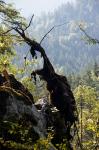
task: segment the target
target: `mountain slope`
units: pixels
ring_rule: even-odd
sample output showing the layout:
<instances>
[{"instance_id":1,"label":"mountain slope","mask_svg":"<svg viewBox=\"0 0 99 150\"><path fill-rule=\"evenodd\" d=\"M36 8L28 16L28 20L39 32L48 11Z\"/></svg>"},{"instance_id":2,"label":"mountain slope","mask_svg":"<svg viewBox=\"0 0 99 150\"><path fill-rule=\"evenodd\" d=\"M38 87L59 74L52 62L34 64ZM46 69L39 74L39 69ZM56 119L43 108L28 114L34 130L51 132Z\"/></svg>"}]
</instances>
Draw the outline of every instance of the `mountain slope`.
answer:
<instances>
[{"instance_id":1,"label":"mountain slope","mask_svg":"<svg viewBox=\"0 0 99 150\"><path fill-rule=\"evenodd\" d=\"M59 25L65 23L63 26L57 27L50 32L47 36L42 43L43 47L47 50L48 55L55 66L62 66L67 73L74 72L79 72L88 67L93 65L94 61L98 61L99 59L99 45L92 45L86 44L86 41L82 40L84 35L80 30L78 26L80 23L85 28L88 34L94 37L99 39L99 8L98 10L99 1L94 0L90 1L80 0L82 1L77 0L77 2L75 6L69 3L63 5L58 8L54 13L44 14L40 17L34 19L33 24L30 30L30 35L40 41L44 35L46 33L55 25ZM25 45L23 49L27 49Z\"/></svg>"}]
</instances>

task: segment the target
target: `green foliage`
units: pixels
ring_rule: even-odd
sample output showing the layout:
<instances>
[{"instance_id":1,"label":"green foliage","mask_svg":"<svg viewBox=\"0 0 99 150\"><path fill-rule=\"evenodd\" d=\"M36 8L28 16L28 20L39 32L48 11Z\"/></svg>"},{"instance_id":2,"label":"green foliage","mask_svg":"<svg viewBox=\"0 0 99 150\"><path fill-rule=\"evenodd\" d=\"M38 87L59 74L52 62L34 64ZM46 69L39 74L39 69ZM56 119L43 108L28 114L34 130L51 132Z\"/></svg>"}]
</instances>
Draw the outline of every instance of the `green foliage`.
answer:
<instances>
[{"instance_id":1,"label":"green foliage","mask_svg":"<svg viewBox=\"0 0 99 150\"><path fill-rule=\"evenodd\" d=\"M36 134L35 136L32 134L35 134L33 129L31 125L31 128L27 126L23 122L23 125L21 120L21 124L17 123L15 123L7 121L2 121L4 122L0 122L0 148L3 149L1 148L12 150L50 150L48 149L54 147L51 143L51 135L50 133L47 139L42 139L36 140L38 139L38 135L36 139Z\"/></svg>"},{"instance_id":2,"label":"green foliage","mask_svg":"<svg viewBox=\"0 0 99 150\"><path fill-rule=\"evenodd\" d=\"M40 139L40 141L39 139L35 145L34 143L34 150L49 150L51 146L50 144L50 140L48 139L44 140L46 139Z\"/></svg>"},{"instance_id":3,"label":"green foliage","mask_svg":"<svg viewBox=\"0 0 99 150\"><path fill-rule=\"evenodd\" d=\"M89 78L87 78L87 75L85 79L85 76L81 77L80 85L79 85L75 88L74 93L77 103L77 104L79 115L80 124L82 119L82 126L83 127L79 126L82 128L79 128L79 134L80 136L82 131L82 144L85 150L89 150L97 149L98 143L99 134L99 130L98 126L99 120L98 113L99 115L99 91L98 84L92 84L99 82L99 80L97 76L96 78L94 71L90 74L90 79L90 80L89 80L85 80ZM82 118L81 117L81 110L82 112ZM90 83L90 82L91 79L92 83ZM87 74L88 75L89 77L89 74ZM82 106L82 111L81 109Z\"/></svg>"},{"instance_id":4,"label":"green foliage","mask_svg":"<svg viewBox=\"0 0 99 150\"><path fill-rule=\"evenodd\" d=\"M33 148L33 142L31 136L32 132L28 130L30 130L30 128L26 128L28 127L22 125L22 124L15 123L6 121L2 122L0 122L0 141L1 145L5 148L8 148L12 150L12 149L15 150L19 149L20 150L32 150Z\"/></svg>"},{"instance_id":5,"label":"green foliage","mask_svg":"<svg viewBox=\"0 0 99 150\"><path fill-rule=\"evenodd\" d=\"M0 53L2 54L6 53L4 52L7 51L12 54L13 54L13 50L12 52L13 46L13 40L10 34L6 36L0 36ZM4 29L3 31L1 28L0 33L4 31Z\"/></svg>"},{"instance_id":6,"label":"green foliage","mask_svg":"<svg viewBox=\"0 0 99 150\"><path fill-rule=\"evenodd\" d=\"M93 88L89 86L83 85L79 85L74 91L74 93L78 103L80 103L82 99L84 105L86 106L86 104L88 109L88 106L91 110L92 108L92 104L94 106L95 103L97 99L97 94L95 88Z\"/></svg>"},{"instance_id":7,"label":"green foliage","mask_svg":"<svg viewBox=\"0 0 99 150\"><path fill-rule=\"evenodd\" d=\"M9 71L15 74L17 71L16 72L17 68L17 67L13 65L13 59L15 55L14 46L13 48L14 42L14 41L11 35L11 34L6 35L8 36L0 36L0 71L1 73L4 69L5 68ZM3 28L0 28L0 34L5 31L4 30Z\"/></svg>"},{"instance_id":8,"label":"green foliage","mask_svg":"<svg viewBox=\"0 0 99 150\"><path fill-rule=\"evenodd\" d=\"M24 27L26 23L24 18L22 16L21 18L20 12L16 10L13 6L13 4L8 4L4 2L3 4L0 0L0 15L2 20L1 24L5 24L6 28L7 26L7 24L8 26L10 22L11 24L13 20L14 24L16 22L18 22L21 23ZM7 27L9 28L10 26ZM8 20L8 24L7 23Z\"/></svg>"}]
</instances>

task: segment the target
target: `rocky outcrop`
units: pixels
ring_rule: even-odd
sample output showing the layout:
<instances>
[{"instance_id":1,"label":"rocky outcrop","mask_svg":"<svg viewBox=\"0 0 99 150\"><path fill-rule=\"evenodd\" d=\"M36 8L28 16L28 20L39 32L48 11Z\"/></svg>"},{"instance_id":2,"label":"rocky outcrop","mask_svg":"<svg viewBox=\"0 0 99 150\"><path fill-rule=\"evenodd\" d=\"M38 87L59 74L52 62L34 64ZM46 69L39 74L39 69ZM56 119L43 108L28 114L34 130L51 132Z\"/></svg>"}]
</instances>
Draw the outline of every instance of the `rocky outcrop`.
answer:
<instances>
[{"instance_id":1,"label":"rocky outcrop","mask_svg":"<svg viewBox=\"0 0 99 150\"><path fill-rule=\"evenodd\" d=\"M9 76L8 81L9 79L9 84L8 82L4 76L0 75L0 138L4 141L11 141L9 140L22 144L31 142L29 141L27 142L27 139L31 139L32 143L32 145L36 143L38 139L46 139L46 138L49 133L53 134L53 137L49 143L50 147L49 150L54 150L55 148L53 145L59 144L63 142L63 141L66 137L67 130L65 125L65 121L60 112L54 107L48 103L48 99L49 98L45 97L39 100L34 104L32 96L29 92L20 82L16 80L14 76L10 75ZM1 149L8 149L8 144L7 146L3 148L2 146L2 142L0 140ZM15 146L14 148L13 148L9 150L15 149ZM23 135L20 133L23 132ZM12 83L12 79L13 77L13 81ZM69 148L69 144L67 144L68 146ZM14 131L11 130L14 129ZM21 130L20 129L21 126Z\"/></svg>"},{"instance_id":2,"label":"rocky outcrop","mask_svg":"<svg viewBox=\"0 0 99 150\"><path fill-rule=\"evenodd\" d=\"M16 80L14 76L10 75L8 75L8 78L0 74L0 140L0 149L8 149L8 146L7 146L3 148L4 144L2 146L2 140L5 143L5 141L12 141L10 142L12 145L12 142L20 143L22 144L24 140L24 143L27 143L28 139L32 139L28 142L36 143L37 140L41 138L41 139L45 139L47 134L46 132L45 121L45 120L43 116L37 109L34 105L33 98L32 94L18 81ZM21 132L23 132L23 136L22 134ZM24 128L24 132L23 130Z\"/></svg>"},{"instance_id":3,"label":"rocky outcrop","mask_svg":"<svg viewBox=\"0 0 99 150\"><path fill-rule=\"evenodd\" d=\"M32 103L25 98L27 97L23 97L25 96L17 92L13 89L12 89L9 87L0 86L0 120L5 121L5 120L7 121L14 122L25 121L25 124L29 125L31 124L33 128L33 129L36 133L36 137L38 133L38 135L39 139L41 137L45 137L46 132L45 131L45 121L43 117L37 110L33 104L30 104Z\"/></svg>"},{"instance_id":4,"label":"rocky outcrop","mask_svg":"<svg viewBox=\"0 0 99 150\"><path fill-rule=\"evenodd\" d=\"M47 133L52 133L53 135L53 137L51 141L53 144L54 145L64 144L64 140L67 148L67 150L72 150L72 146L70 142L71 141L67 141L68 136L67 132L68 133L65 123L65 119L64 118L61 114L59 110L55 107L53 107L50 103L49 105L48 98L46 97L43 98L38 100L35 104L36 107L43 116L46 124ZM69 138L72 138L72 136L71 134ZM59 150L59 147L58 148Z\"/></svg>"}]
</instances>

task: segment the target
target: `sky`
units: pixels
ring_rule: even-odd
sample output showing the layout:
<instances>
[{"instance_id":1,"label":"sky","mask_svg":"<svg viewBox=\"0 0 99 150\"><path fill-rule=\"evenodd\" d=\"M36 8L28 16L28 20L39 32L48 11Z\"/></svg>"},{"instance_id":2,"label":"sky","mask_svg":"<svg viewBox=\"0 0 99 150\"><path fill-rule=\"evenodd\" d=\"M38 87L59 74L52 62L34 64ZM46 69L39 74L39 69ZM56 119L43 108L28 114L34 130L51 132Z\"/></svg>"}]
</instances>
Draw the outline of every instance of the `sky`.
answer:
<instances>
[{"instance_id":1,"label":"sky","mask_svg":"<svg viewBox=\"0 0 99 150\"><path fill-rule=\"evenodd\" d=\"M24 15L26 17L28 17L32 15L33 14L37 16L40 16L42 12L46 12L46 13L54 11L54 9L55 9L61 5L61 4L69 2L75 2L75 0L5 0L5 2L10 3L14 3L16 8L20 10L23 16Z\"/></svg>"}]
</instances>

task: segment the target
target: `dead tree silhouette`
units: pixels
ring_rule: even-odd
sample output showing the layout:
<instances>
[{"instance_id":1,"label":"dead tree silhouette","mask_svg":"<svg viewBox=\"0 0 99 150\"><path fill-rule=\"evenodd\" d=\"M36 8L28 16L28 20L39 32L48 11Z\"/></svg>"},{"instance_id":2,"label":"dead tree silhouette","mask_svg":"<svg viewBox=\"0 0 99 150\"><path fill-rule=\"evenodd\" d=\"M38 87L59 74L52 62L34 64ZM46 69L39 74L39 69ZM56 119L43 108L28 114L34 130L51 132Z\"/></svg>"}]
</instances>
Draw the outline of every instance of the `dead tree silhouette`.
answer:
<instances>
[{"instance_id":1,"label":"dead tree silhouette","mask_svg":"<svg viewBox=\"0 0 99 150\"><path fill-rule=\"evenodd\" d=\"M60 112L62 116L63 118L64 116L66 126L67 128L67 138L69 139L71 137L70 134L70 129L73 124L77 121L77 112L75 99L72 92L69 84L66 77L61 75L58 75L55 71L49 59L46 54L44 49L43 48L40 44L33 40L32 40L25 35L25 32L20 32L19 29L16 28L15 30L19 33L26 43L31 47L30 52L33 58L34 57L36 56L36 51L38 51L41 55L42 56L44 61L43 64L43 68L39 70L36 70L31 73L31 75L35 77L36 75L37 74L42 77L42 79L46 81L47 85L47 89L50 93L51 102Z\"/></svg>"},{"instance_id":2,"label":"dead tree silhouette","mask_svg":"<svg viewBox=\"0 0 99 150\"><path fill-rule=\"evenodd\" d=\"M36 70L31 73L31 75L35 77L36 75L36 74L42 77L43 80L46 81L47 85L47 90L48 90L50 94L50 98L51 104L55 106L60 112L61 116L64 117L66 127L67 131L67 140L69 141L71 137L70 132L71 126L75 124L75 123L78 119L76 105L75 99L71 90L71 88L68 82L66 77L58 74L55 71L52 64L51 63L45 52L45 51L41 45L42 40L46 37L44 36L42 39L40 43L39 43L34 40L33 40L26 36L25 31L27 30L31 23L33 18L33 15L30 21L28 26L23 29L21 25L20 27L20 24L14 22L10 22L11 24L11 28L10 32L12 30L16 31L31 48L30 47L30 52L33 58L36 57L37 57L36 52L39 52L41 55L44 61L43 64L43 68L39 70ZM14 27L13 25L14 23Z\"/></svg>"}]
</instances>

